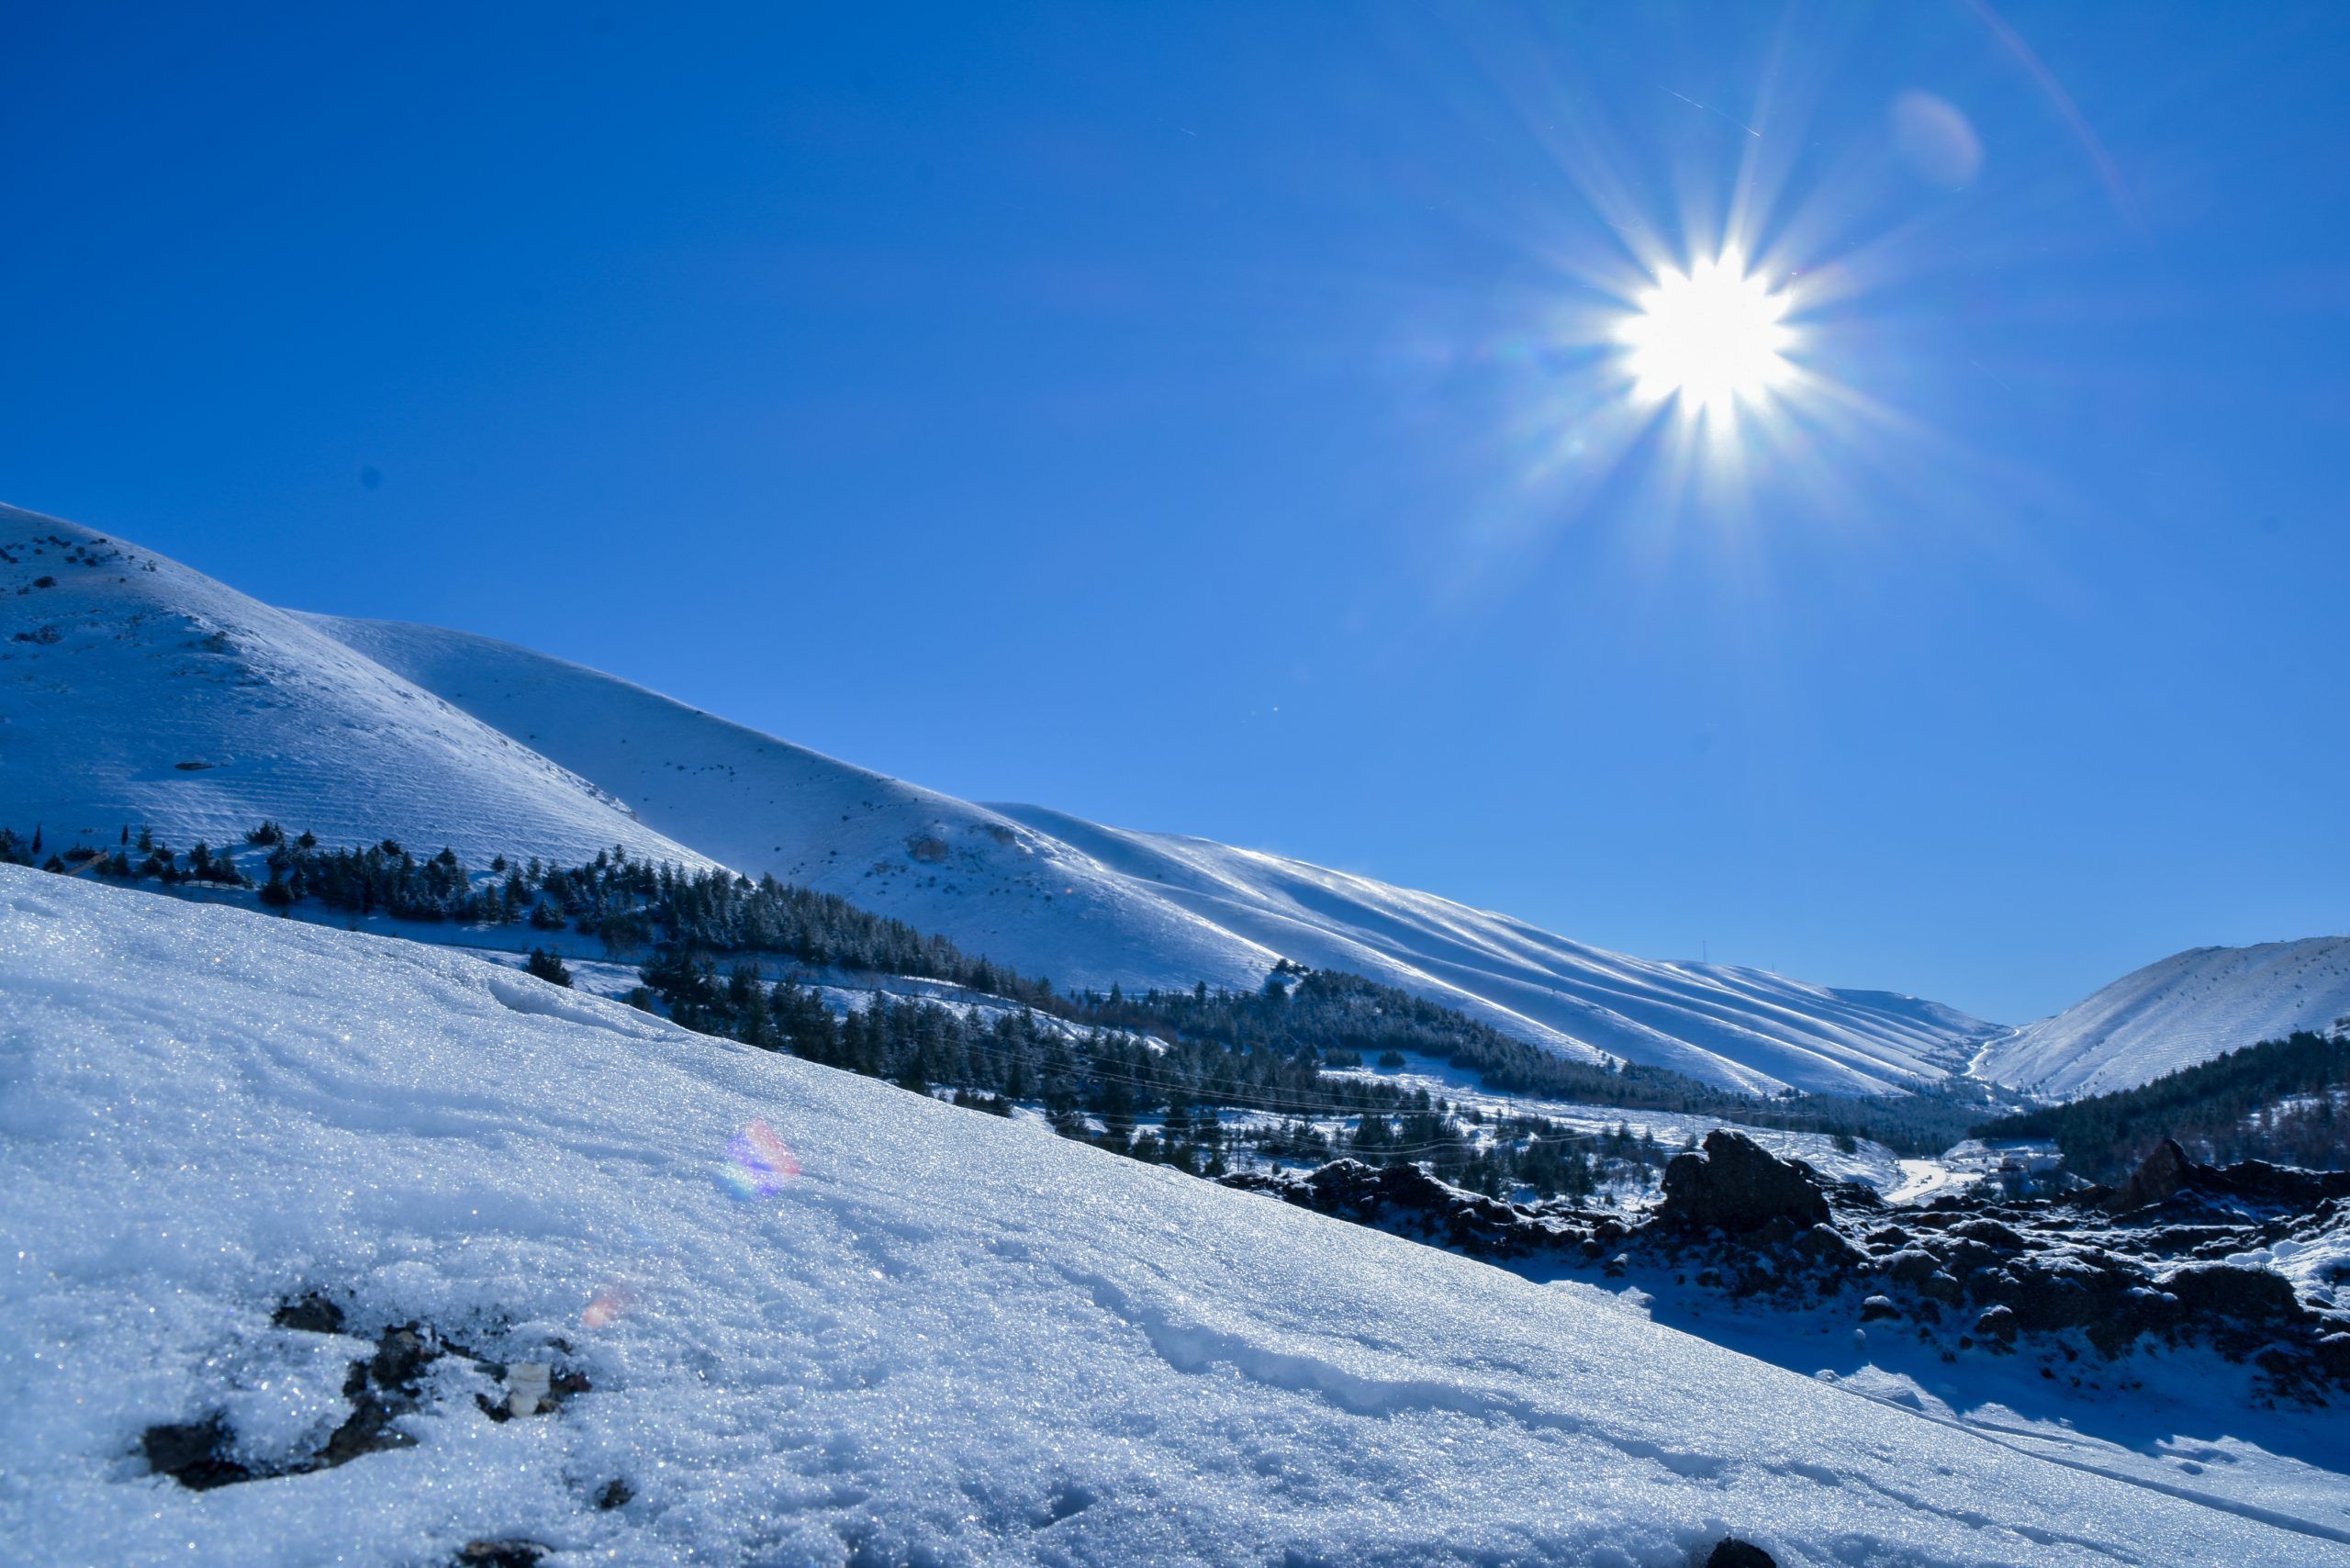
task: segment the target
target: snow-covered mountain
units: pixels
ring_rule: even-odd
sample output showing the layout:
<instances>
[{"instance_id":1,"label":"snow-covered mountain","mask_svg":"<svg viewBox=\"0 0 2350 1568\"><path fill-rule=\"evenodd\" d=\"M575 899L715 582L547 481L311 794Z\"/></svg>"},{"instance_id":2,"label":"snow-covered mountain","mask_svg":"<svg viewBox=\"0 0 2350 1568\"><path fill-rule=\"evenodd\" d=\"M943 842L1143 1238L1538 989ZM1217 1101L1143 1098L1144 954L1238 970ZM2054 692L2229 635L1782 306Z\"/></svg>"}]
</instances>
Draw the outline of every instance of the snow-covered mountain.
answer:
<instances>
[{"instance_id":1,"label":"snow-covered mountain","mask_svg":"<svg viewBox=\"0 0 2350 1568\"><path fill-rule=\"evenodd\" d=\"M1256 986L1277 958L1349 970L1422 993L1572 1056L1657 1063L1738 1089L1877 1092L1933 1082L1959 1068L1991 1026L1941 1005L1891 993L1840 991L1749 969L1641 959L1570 941L1504 915L1290 859L1196 838L1112 829L1034 805L976 805L845 764L581 666L480 636L408 624L312 617L311 625L631 802L645 823L734 868L828 890L1024 970L1068 985Z\"/></svg>"},{"instance_id":2,"label":"snow-covered mountain","mask_svg":"<svg viewBox=\"0 0 2350 1568\"><path fill-rule=\"evenodd\" d=\"M148 552L60 521L0 510L0 826L43 830L47 846L106 845L143 823L180 846L237 839L265 817L343 845L392 835L423 854L449 845L476 867L500 853L581 859L608 846L689 865L715 863L825 889L1061 985L1256 986L1277 958L1352 970L1426 994L1568 1056L1657 1063L1745 1091L1891 1092L1937 1081L1961 1068L1991 1026L1918 998L1822 988L1748 969L1641 959L1572 942L1503 915L1292 860L1199 839L1110 829L1038 807L975 805L826 757L585 668L482 637L415 626L290 615Z\"/></svg>"},{"instance_id":3,"label":"snow-covered mountain","mask_svg":"<svg viewBox=\"0 0 2350 1568\"><path fill-rule=\"evenodd\" d=\"M1843 1562L2350 1564L2321 1473L2240 1442L2160 1442L2175 1467L2074 1432L2040 1441L2010 1411L1975 1424L1778 1369L1662 1327L1596 1289L1538 1284L1473 1261L803 1062L731 1045L448 951L0 868L0 1542L22 1562L418 1562L537 1558L585 1562L1694 1562L1735 1533L1795 1568ZM267 1475L196 1493L150 1471L145 1436L162 1427L214 1434L225 1462ZM353 1417L352 1386L411 1392L389 1422L402 1444L302 1471ZM374 1338L407 1323L465 1347L419 1370ZM573 1393L550 1412L492 1420L558 1366ZM338 1319L276 1309L315 1293Z\"/></svg>"},{"instance_id":4,"label":"snow-covered mountain","mask_svg":"<svg viewBox=\"0 0 2350 1568\"><path fill-rule=\"evenodd\" d=\"M38 826L52 850L84 843L114 847L124 828L151 824L179 846L236 842L266 817L343 844L396 834L420 855L451 846L476 865L516 846L576 858L618 844L647 857L705 864L699 853L645 828L613 797L301 622L178 564L76 525L0 507L0 824L27 834Z\"/></svg>"},{"instance_id":5,"label":"snow-covered mountain","mask_svg":"<svg viewBox=\"0 0 2350 1568\"><path fill-rule=\"evenodd\" d=\"M2072 1099L2129 1088L2233 1049L2300 1031L2350 1031L2350 937L2333 936L2232 947L2199 947L2177 954L2125 976L2063 1012L1990 1043L1972 1067L1975 1075L2048 1098Z\"/></svg>"}]
</instances>

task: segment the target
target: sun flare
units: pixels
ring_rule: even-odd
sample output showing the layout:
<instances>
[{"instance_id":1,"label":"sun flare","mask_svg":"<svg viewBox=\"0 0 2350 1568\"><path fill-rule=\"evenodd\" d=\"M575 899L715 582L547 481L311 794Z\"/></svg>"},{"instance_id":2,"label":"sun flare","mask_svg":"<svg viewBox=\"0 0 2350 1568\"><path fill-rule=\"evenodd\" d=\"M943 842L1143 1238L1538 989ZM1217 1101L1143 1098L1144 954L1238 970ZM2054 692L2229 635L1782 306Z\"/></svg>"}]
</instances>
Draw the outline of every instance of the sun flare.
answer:
<instances>
[{"instance_id":1,"label":"sun flare","mask_svg":"<svg viewBox=\"0 0 2350 1568\"><path fill-rule=\"evenodd\" d=\"M1657 403L1678 397L1686 411L1731 410L1740 402L1754 402L1786 381L1794 370L1785 354L1795 337L1785 322L1789 301L1762 276L1748 273L1739 254L1727 252L1714 261L1695 263L1685 274L1667 269L1633 300L1634 309L1617 329L1638 398Z\"/></svg>"}]
</instances>

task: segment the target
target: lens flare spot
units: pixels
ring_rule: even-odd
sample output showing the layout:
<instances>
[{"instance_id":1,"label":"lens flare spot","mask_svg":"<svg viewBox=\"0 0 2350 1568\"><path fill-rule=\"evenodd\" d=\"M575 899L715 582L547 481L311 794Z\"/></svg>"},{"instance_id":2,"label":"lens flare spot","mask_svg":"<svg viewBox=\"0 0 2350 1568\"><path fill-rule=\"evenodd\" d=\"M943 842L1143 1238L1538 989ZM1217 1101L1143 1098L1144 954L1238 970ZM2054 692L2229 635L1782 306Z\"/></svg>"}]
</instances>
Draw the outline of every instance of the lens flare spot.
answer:
<instances>
[{"instance_id":1,"label":"lens flare spot","mask_svg":"<svg viewBox=\"0 0 2350 1568\"><path fill-rule=\"evenodd\" d=\"M608 1283L598 1290L581 1315L583 1326L591 1329L601 1328L615 1321L632 1305L632 1294L625 1284Z\"/></svg>"},{"instance_id":2,"label":"lens flare spot","mask_svg":"<svg viewBox=\"0 0 2350 1568\"><path fill-rule=\"evenodd\" d=\"M1653 286L1634 297L1634 308L1616 329L1637 398L1654 403L1677 398L1689 411L1729 410L1741 401L1756 402L1789 378L1794 370L1785 355L1796 336L1785 323L1789 301L1762 277L1747 272L1741 256L1727 251L1714 261L1695 263L1687 272L1662 271Z\"/></svg>"},{"instance_id":3,"label":"lens flare spot","mask_svg":"<svg viewBox=\"0 0 2350 1568\"><path fill-rule=\"evenodd\" d=\"M773 1195L801 1172L797 1159L770 1126L763 1120L755 1120L730 1141L728 1150L732 1162L722 1174L722 1182L738 1200L747 1201Z\"/></svg>"}]
</instances>

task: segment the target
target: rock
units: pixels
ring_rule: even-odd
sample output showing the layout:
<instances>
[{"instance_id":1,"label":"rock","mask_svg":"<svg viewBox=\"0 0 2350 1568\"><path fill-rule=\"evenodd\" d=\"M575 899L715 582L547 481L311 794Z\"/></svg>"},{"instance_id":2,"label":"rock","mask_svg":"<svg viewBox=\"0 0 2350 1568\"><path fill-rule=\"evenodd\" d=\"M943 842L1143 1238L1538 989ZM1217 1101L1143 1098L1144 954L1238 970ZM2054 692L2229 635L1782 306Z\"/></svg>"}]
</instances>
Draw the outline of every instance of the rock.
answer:
<instances>
[{"instance_id":1,"label":"rock","mask_svg":"<svg viewBox=\"0 0 2350 1568\"><path fill-rule=\"evenodd\" d=\"M1761 1547L1735 1537L1729 1537L1718 1542L1705 1560L1704 1568L1777 1568L1775 1559Z\"/></svg>"},{"instance_id":2,"label":"rock","mask_svg":"<svg viewBox=\"0 0 2350 1568\"><path fill-rule=\"evenodd\" d=\"M2247 1324L2297 1320L2305 1313L2288 1281L2268 1270L2222 1262L2188 1263L2159 1278L2156 1282L2190 1312L2210 1313Z\"/></svg>"},{"instance_id":3,"label":"rock","mask_svg":"<svg viewBox=\"0 0 2350 1568\"><path fill-rule=\"evenodd\" d=\"M151 1473L169 1475L191 1490L202 1491L254 1478L251 1470L230 1458L234 1437L218 1411L198 1423L153 1425L142 1432L141 1448Z\"/></svg>"},{"instance_id":4,"label":"rock","mask_svg":"<svg viewBox=\"0 0 2350 1568\"><path fill-rule=\"evenodd\" d=\"M312 1292L297 1299L289 1300L279 1306L274 1314L272 1321L276 1327L310 1333L333 1334L341 1332L345 1317L340 1307L318 1293Z\"/></svg>"},{"instance_id":5,"label":"rock","mask_svg":"<svg viewBox=\"0 0 2350 1568\"><path fill-rule=\"evenodd\" d=\"M2309 1206L2350 1194L2350 1173L2303 1170L2256 1160L2247 1160L2220 1168L2198 1167L2195 1171L2198 1186L2207 1182L2232 1195L2258 1204Z\"/></svg>"},{"instance_id":6,"label":"rock","mask_svg":"<svg viewBox=\"0 0 2350 1568\"><path fill-rule=\"evenodd\" d=\"M1995 1305L1986 1310L1979 1316L1974 1327L1974 1333L2003 1344L2012 1344L2018 1332L2016 1314L2006 1305Z\"/></svg>"},{"instance_id":7,"label":"rock","mask_svg":"<svg viewBox=\"0 0 2350 1568\"><path fill-rule=\"evenodd\" d=\"M1663 1200L1655 1212L1659 1224L1685 1232L1718 1228L1735 1233L1758 1230L1778 1216L1802 1226L1816 1226L1830 1219L1829 1204L1819 1184L1807 1167L1777 1159L1746 1136L1718 1127L1707 1135L1702 1153L1680 1153L1668 1163L1662 1180Z\"/></svg>"},{"instance_id":8,"label":"rock","mask_svg":"<svg viewBox=\"0 0 2350 1568\"><path fill-rule=\"evenodd\" d=\"M1897 1282L1912 1285L1919 1285L1941 1270L1940 1260L1930 1252L1921 1248L1907 1248L1882 1260L1882 1270L1886 1276Z\"/></svg>"},{"instance_id":9,"label":"rock","mask_svg":"<svg viewBox=\"0 0 2350 1568\"><path fill-rule=\"evenodd\" d=\"M609 1511L621 1508L635 1496L632 1489L623 1479L614 1478L599 1490L594 1500L594 1505L599 1510Z\"/></svg>"},{"instance_id":10,"label":"rock","mask_svg":"<svg viewBox=\"0 0 2350 1568\"><path fill-rule=\"evenodd\" d=\"M2305 1207L2350 1194L2350 1173L2304 1170L2253 1159L2218 1168L2194 1161L2174 1139L2165 1138L2149 1153L2106 1204L2114 1211L2129 1211L2165 1202L2185 1192L2255 1204Z\"/></svg>"},{"instance_id":11,"label":"rock","mask_svg":"<svg viewBox=\"0 0 2350 1568\"><path fill-rule=\"evenodd\" d=\"M1919 1294L1928 1300L1954 1306L1963 1303L1965 1295L1964 1289L1957 1279L1946 1272L1938 1271L1928 1275L1919 1285Z\"/></svg>"},{"instance_id":12,"label":"rock","mask_svg":"<svg viewBox=\"0 0 2350 1568\"><path fill-rule=\"evenodd\" d=\"M494 1540L484 1539L466 1541L453 1562L463 1568L535 1568L550 1549L540 1543L520 1539Z\"/></svg>"},{"instance_id":13,"label":"rock","mask_svg":"<svg viewBox=\"0 0 2350 1568\"><path fill-rule=\"evenodd\" d=\"M1831 1225L1815 1225L1796 1235L1793 1245L1797 1252L1821 1266L1845 1271L1856 1271L1867 1265L1867 1258L1859 1247Z\"/></svg>"},{"instance_id":14,"label":"rock","mask_svg":"<svg viewBox=\"0 0 2350 1568\"><path fill-rule=\"evenodd\" d=\"M2164 1201L2188 1184L2195 1164L2176 1141L2165 1137L2140 1163L2110 1201L2110 1207L2123 1212Z\"/></svg>"},{"instance_id":15,"label":"rock","mask_svg":"<svg viewBox=\"0 0 2350 1568\"><path fill-rule=\"evenodd\" d=\"M367 1365L368 1376L384 1389L412 1390L424 1369L441 1354L438 1347L427 1339L417 1325L412 1324L386 1331L375 1356Z\"/></svg>"},{"instance_id":16,"label":"rock","mask_svg":"<svg viewBox=\"0 0 2350 1568\"><path fill-rule=\"evenodd\" d=\"M1982 1218L1968 1221L1952 1227L1948 1234L1988 1247L1995 1251L2011 1253L2026 1250L2026 1244L2022 1237L2008 1226L1993 1219Z\"/></svg>"},{"instance_id":17,"label":"rock","mask_svg":"<svg viewBox=\"0 0 2350 1568\"><path fill-rule=\"evenodd\" d=\"M1881 1294L1872 1294L1863 1301L1861 1311L1861 1319L1863 1323L1897 1316L1899 1309L1891 1298Z\"/></svg>"}]
</instances>

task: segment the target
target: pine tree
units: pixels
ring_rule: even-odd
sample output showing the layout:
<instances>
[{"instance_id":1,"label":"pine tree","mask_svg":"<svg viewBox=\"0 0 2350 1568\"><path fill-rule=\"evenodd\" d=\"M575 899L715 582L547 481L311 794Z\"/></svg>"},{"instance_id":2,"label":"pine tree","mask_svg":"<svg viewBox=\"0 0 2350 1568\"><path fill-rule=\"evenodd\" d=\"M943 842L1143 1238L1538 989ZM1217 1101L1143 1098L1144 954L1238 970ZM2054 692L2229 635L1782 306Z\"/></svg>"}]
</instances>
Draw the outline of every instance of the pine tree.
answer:
<instances>
[{"instance_id":1,"label":"pine tree","mask_svg":"<svg viewBox=\"0 0 2350 1568\"><path fill-rule=\"evenodd\" d=\"M548 949L533 948L529 953L526 964L527 972L543 980L566 989L574 988L574 978L560 956Z\"/></svg>"}]
</instances>

